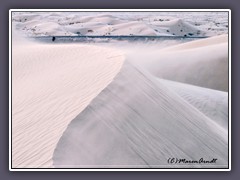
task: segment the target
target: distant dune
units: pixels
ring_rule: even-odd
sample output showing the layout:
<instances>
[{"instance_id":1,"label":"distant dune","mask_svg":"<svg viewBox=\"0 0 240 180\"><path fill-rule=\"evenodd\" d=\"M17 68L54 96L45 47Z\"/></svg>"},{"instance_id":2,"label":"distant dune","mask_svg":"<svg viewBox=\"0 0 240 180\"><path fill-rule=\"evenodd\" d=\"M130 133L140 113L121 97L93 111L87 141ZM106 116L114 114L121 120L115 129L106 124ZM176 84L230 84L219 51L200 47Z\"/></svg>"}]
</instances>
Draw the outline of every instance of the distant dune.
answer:
<instances>
[{"instance_id":1,"label":"distant dune","mask_svg":"<svg viewBox=\"0 0 240 180\"><path fill-rule=\"evenodd\" d=\"M51 14L44 16L42 16L37 13L36 14L32 13L31 14L27 13L13 13L13 22L17 25L16 27L31 36L72 36L77 35L81 36L92 35L104 36L111 35L123 35L154 36L172 36L193 37L197 37L212 36L212 32L207 32L211 29L206 30L199 27L183 20L184 19L170 17L156 18L158 17L139 18L135 17L129 18L119 17L111 15L99 15L91 16L71 15L65 14L65 16L58 14Z\"/></svg>"}]
</instances>

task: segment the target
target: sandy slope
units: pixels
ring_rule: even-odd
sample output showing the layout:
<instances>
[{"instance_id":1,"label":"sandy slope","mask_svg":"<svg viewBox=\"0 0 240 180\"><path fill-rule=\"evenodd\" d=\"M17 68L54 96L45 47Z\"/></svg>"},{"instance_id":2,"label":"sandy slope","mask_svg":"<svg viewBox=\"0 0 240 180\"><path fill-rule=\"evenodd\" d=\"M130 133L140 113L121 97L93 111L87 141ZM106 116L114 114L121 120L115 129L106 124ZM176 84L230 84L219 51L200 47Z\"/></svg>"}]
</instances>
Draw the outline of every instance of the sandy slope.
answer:
<instances>
[{"instance_id":1,"label":"sandy slope","mask_svg":"<svg viewBox=\"0 0 240 180\"><path fill-rule=\"evenodd\" d=\"M165 85L166 86L170 89L171 89L185 100L204 114L210 118L225 129L228 130L228 93L226 92L214 90L186 84L162 79L159 79L160 83Z\"/></svg>"},{"instance_id":2,"label":"sandy slope","mask_svg":"<svg viewBox=\"0 0 240 180\"><path fill-rule=\"evenodd\" d=\"M89 104L85 110L81 113L71 122L58 143L57 147L54 152L53 161L55 167L169 167L206 167L210 168L223 167L227 167L228 159L228 149L227 130L223 128L184 100L159 82L153 76L149 76L125 61L123 67L112 83L106 88ZM217 163L213 165L200 164L180 165L179 164L169 165L167 160L171 157L185 158L191 160L197 160L202 158L209 160L213 158L218 158Z\"/></svg>"},{"instance_id":3,"label":"sandy slope","mask_svg":"<svg viewBox=\"0 0 240 180\"><path fill-rule=\"evenodd\" d=\"M145 51L138 52L138 55L133 54L128 59L137 64L150 72L156 76L164 79L171 80L194 85L218 90L223 91L228 91L228 39L226 35L220 36L209 38L202 40L198 40L178 45L157 51L143 52Z\"/></svg>"},{"instance_id":4,"label":"sandy slope","mask_svg":"<svg viewBox=\"0 0 240 180\"><path fill-rule=\"evenodd\" d=\"M113 78L119 70L122 64L124 57L120 51L97 47L88 45L66 44L36 44L25 41L21 38L14 36L13 40L17 41L13 43L12 72L12 140L12 153L13 167L51 167L52 163L52 157L54 149L58 141L69 122L87 106L94 97L111 82Z\"/></svg>"}]
</instances>

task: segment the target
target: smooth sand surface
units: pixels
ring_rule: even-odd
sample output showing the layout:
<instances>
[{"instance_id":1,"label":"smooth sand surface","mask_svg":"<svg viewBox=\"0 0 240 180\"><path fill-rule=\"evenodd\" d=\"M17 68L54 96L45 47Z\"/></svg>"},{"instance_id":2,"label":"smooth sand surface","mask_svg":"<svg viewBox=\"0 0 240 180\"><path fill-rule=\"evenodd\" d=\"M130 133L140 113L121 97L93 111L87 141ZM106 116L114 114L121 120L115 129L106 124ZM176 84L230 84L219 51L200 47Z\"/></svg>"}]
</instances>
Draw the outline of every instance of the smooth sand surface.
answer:
<instances>
[{"instance_id":1,"label":"smooth sand surface","mask_svg":"<svg viewBox=\"0 0 240 180\"><path fill-rule=\"evenodd\" d=\"M14 168L22 168L29 167L33 168L40 167L51 167L54 148L67 126L91 101L95 97L109 84L121 68L124 58L123 54L120 51L88 45L68 44L37 44L25 41L23 38L16 37L17 42L13 43L12 72L12 105L13 109L12 114L12 160Z\"/></svg>"},{"instance_id":2,"label":"smooth sand surface","mask_svg":"<svg viewBox=\"0 0 240 180\"><path fill-rule=\"evenodd\" d=\"M228 92L228 37L224 35L225 36L220 36L208 38L203 40L197 40L166 48L166 49L163 48L159 50L149 51L140 51L136 56L133 52L128 59L134 63L147 70L151 73L160 78L175 81L194 85L203 87Z\"/></svg>"}]
</instances>

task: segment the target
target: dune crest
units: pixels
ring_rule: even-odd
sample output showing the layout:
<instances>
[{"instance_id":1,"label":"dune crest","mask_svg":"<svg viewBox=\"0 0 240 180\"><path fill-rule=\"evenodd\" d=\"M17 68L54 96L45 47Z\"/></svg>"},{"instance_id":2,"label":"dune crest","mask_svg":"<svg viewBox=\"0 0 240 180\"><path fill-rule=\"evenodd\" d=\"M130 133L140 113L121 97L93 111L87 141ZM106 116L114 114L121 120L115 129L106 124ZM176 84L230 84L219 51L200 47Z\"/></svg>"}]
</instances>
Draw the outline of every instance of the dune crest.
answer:
<instances>
[{"instance_id":1,"label":"dune crest","mask_svg":"<svg viewBox=\"0 0 240 180\"><path fill-rule=\"evenodd\" d=\"M155 79L139 70L129 63L126 60L121 70L112 82L88 105L86 109L75 118L68 126L58 143L53 156L53 161L54 167L68 167L72 168L87 167L130 167L134 168L139 167L168 167L167 159L173 157L178 157L197 160L201 158L208 159L216 158L219 160L213 166L200 164L180 165L171 165L171 167L205 167L209 168L214 167L227 167L228 160L227 131L189 104Z\"/></svg>"},{"instance_id":2,"label":"dune crest","mask_svg":"<svg viewBox=\"0 0 240 180\"><path fill-rule=\"evenodd\" d=\"M124 57L121 51L113 50L109 48L104 48L88 45L70 44L37 44L29 42L24 44L18 43L14 43L12 62L12 88L12 104L13 108L12 117L12 151L13 167L17 168L32 167L30 168L45 167L52 167L52 157L54 149L59 139L70 121L87 106L94 97L95 97L109 84L120 69L124 60Z\"/></svg>"}]
</instances>

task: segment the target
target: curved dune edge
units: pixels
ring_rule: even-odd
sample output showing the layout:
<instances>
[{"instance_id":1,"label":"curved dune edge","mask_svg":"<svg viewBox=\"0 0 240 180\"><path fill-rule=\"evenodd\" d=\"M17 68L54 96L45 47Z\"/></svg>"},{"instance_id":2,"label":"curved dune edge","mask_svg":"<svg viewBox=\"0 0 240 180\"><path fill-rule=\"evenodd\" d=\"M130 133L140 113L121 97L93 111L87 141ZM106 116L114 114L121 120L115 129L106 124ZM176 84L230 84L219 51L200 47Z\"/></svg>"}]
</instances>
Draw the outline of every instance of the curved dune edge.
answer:
<instances>
[{"instance_id":1,"label":"curved dune edge","mask_svg":"<svg viewBox=\"0 0 240 180\"><path fill-rule=\"evenodd\" d=\"M68 45L64 44L53 45L45 44L36 44L28 42L21 43L13 43L12 72L12 108L12 164L13 168L45 168L52 167L52 160L53 152L59 139L66 128L69 122L87 106L93 98L97 96L112 80L121 68L124 58L122 52L108 48L104 48L87 45L82 45L72 44Z\"/></svg>"},{"instance_id":2,"label":"curved dune edge","mask_svg":"<svg viewBox=\"0 0 240 180\"><path fill-rule=\"evenodd\" d=\"M228 166L228 139L227 130L225 129L184 100L155 79L136 68L126 60L121 70L112 82L75 118L70 123L60 139L54 152L53 157L53 163L54 167L65 167L72 168L87 167L91 168L96 167L110 167L114 168L125 167L137 168L142 167L185 167L190 168L195 167L216 168ZM186 165L169 165L167 160L172 157L177 157L195 160L202 158L209 160L217 157L217 163L213 165L194 164Z\"/></svg>"},{"instance_id":3,"label":"curved dune edge","mask_svg":"<svg viewBox=\"0 0 240 180\"><path fill-rule=\"evenodd\" d=\"M228 131L228 93L226 92L209 89L182 83L162 79L158 79L160 83L168 87L194 107L196 108L205 115L214 121L227 131Z\"/></svg>"}]
</instances>

